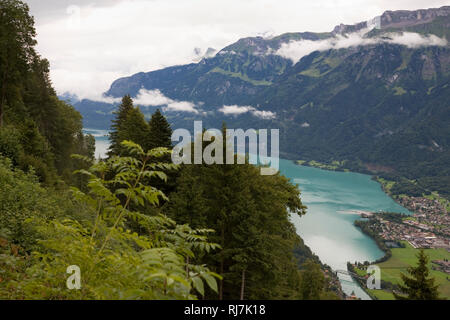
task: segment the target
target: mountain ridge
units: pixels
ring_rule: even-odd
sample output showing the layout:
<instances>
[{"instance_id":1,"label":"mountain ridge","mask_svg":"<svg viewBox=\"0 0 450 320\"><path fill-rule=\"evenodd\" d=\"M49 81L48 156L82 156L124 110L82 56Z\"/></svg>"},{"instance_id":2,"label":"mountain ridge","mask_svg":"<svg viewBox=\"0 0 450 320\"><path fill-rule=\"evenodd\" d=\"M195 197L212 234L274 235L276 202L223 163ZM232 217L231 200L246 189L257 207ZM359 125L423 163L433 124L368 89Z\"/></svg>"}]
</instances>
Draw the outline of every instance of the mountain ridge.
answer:
<instances>
[{"instance_id":1,"label":"mountain ridge","mask_svg":"<svg viewBox=\"0 0 450 320\"><path fill-rule=\"evenodd\" d=\"M239 73L247 75L249 79L261 85L270 85L278 73L282 73L293 62L288 59L279 56L275 58L267 52L279 50L282 45L293 41L305 40L316 41L333 38L340 35L358 31L367 27L368 21L350 25L337 25L332 32L318 33L309 32L287 33L267 39L259 36L243 38L219 51L214 57L203 59L198 63L171 67L150 72L141 72L129 77L120 78L113 82L109 90L105 92L105 96L117 98L127 94L136 95L142 87L146 87L145 82L153 72L156 78L161 76L161 70L172 70L179 74L179 69L185 66L188 71L197 65L200 70L205 68L200 67L215 64L223 67L212 72L228 73L239 78ZM443 27L448 30L445 34L432 30L415 30L415 32L430 34L436 33L447 38L450 23L448 18L450 14L450 6L445 6L440 8L410 11L403 10L399 11L386 11L380 17L380 29L373 32L371 36L379 35L386 31L391 31L393 26L398 25L397 31L411 31L412 27L430 24L437 18L446 17ZM248 67L243 70L229 70L230 65L234 67L238 65ZM152 84L145 89L151 89L156 86ZM210 60L221 60L220 62L214 61L210 64ZM163 93L165 88L159 88Z\"/></svg>"},{"instance_id":2,"label":"mountain ridge","mask_svg":"<svg viewBox=\"0 0 450 320\"><path fill-rule=\"evenodd\" d=\"M147 73L143 72L115 81L104 95L114 99L130 93L134 98L143 90L156 91L175 101L186 101L197 107L198 113L172 112L166 109L166 115L174 127L192 128L192 120L203 120L205 126L219 127L224 120L231 126L239 128L279 128L283 155L292 159L316 160L325 162L346 161L349 168L356 171L382 175L395 180L406 179L413 182L418 193L428 189L449 196L450 185L449 170L446 164L450 159L449 101L450 97L450 49L447 41L450 22L450 6L440 8L410 11L387 11L379 17L380 29L366 30L373 21L359 23L349 27L342 24L329 33L289 33L270 38L256 37L243 38L219 51L215 56L196 63L171 67ZM92 108L96 108L93 102L74 104L85 115L94 118ZM96 112L106 120L114 109L113 105L103 105ZM281 49L290 53L300 50L299 62L279 54ZM264 119L249 111L269 112L277 116ZM238 113L224 113L223 106L234 106ZM302 56L302 50L309 45L320 45L318 50L314 47ZM384 171L373 171L373 167L389 169ZM444 39L445 43L437 43L436 39Z\"/></svg>"}]
</instances>

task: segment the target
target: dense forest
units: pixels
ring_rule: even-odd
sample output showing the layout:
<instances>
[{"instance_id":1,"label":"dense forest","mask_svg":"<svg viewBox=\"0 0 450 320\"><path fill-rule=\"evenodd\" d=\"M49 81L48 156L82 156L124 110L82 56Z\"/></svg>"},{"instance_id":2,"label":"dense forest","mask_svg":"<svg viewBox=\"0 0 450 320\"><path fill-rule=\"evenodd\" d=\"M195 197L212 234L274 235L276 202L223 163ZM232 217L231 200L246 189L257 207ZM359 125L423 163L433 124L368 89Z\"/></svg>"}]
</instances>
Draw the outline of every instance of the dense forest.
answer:
<instances>
[{"instance_id":1,"label":"dense forest","mask_svg":"<svg viewBox=\"0 0 450 320\"><path fill-rule=\"evenodd\" d=\"M337 295L328 290L328 284L318 260L304 244L290 221L290 215L303 215L307 212L300 199L300 191L283 176L261 176L257 167L250 165L219 165L175 166L170 162L171 128L164 116L157 110L148 122L128 94L124 97L112 123L111 146L107 160L94 160L95 139L82 133L82 117L73 107L58 99L49 77L49 62L39 56L35 49L36 45L34 23L26 4L18 0L0 0L0 295L0 299L317 299L338 299ZM72 291L68 286L68 271L80 268L80 281Z\"/></svg>"},{"instance_id":2,"label":"dense forest","mask_svg":"<svg viewBox=\"0 0 450 320\"><path fill-rule=\"evenodd\" d=\"M80 115L73 107L58 99L49 79L49 62L38 55L34 48L36 44L33 18L29 16L27 5L16 1L1 1L0 8L0 45L0 152L4 157L8 157L16 167L27 171L31 165L42 183L55 186L62 180L71 183L71 173L78 163L69 156L74 153L90 156L94 154L95 142L93 136L83 136L82 131L82 119Z\"/></svg>"}]
</instances>

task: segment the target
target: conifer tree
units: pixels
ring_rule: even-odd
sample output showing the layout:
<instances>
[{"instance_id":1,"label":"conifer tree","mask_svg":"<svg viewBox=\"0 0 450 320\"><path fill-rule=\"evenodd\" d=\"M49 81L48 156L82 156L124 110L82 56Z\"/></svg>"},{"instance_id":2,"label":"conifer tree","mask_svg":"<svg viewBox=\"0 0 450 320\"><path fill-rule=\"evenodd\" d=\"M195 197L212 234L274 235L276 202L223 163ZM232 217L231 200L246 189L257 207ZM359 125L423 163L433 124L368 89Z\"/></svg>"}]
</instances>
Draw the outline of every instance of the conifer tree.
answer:
<instances>
[{"instance_id":1,"label":"conifer tree","mask_svg":"<svg viewBox=\"0 0 450 320\"><path fill-rule=\"evenodd\" d=\"M6 105L11 107L15 105L15 100L21 98L19 93L23 83L23 78L29 74L30 65L37 57L34 47L37 43L35 39L36 33L34 26L34 20L29 14L29 8L27 4L21 1L15 0L4 0L0 2L0 100L0 128L4 123Z\"/></svg>"},{"instance_id":2,"label":"conifer tree","mask_svg":"<svg viewBox=\"0 0 450 320\"><path fill-rule=\"evenodd\" d=\"M433 277L429 277L430 272L428 266L429 259L422 248L417 255L418 261L417 267L409 267L408 270L410 277L402 273L401 276L403 284L399 286L401 292L407 295L405 296L399 295L394 292L394 295L397 300L439 300L438 285L435 285L435 280Z\"/></svg>"},{"instance_id":3,"label":"conifer tree","mask_svg":"<svg viewBox=\"0 0 450 320\"><path fill-rule=\"evenodd\" d=\"M152 116L148 124L149 128L147 136L143 145L145 149L150 150L163 147L165 148L172 149L172 140L171 142L172 131L171 127L169 123L165 117L158 108ZM168 181L163 183L160 179L151 179L150 183L151 183L161 190L167 194L172 193L175 189L176 185L176 179L178 175L178 171L168 171L166 173L168 177ZM161 162L168 163L172 162L170 154L166 154L168 155L158 160Z\"/></svg>"},{"instance_id":4,"label":"conifer tree","mask_svg":"<svg viewBox=\"0 0 450 320\"><path fill-rule=\"evenodd\" d=\"M149 150L159 147L171 148L172 146L171 135L172 137L172 130L169 123L166 119L162 114L158 108L152 116L149 122L150 129L149 131L148 142L146 146Z\"/></svg>"},{"instance_id":5,"label":"conifer tree","mask_svg":"<svg viewBox=\"0 0 450 320\"><path fill-rule=\"evenodd\" d=\"M119 136L120 130L122 129L124 122L125 122L129 112L133 109L133 101L129 95L125 95L122 99L122 103L118 106L118 110L114 113L116 117L112 122L111 130L109 138L110 142L110 146L108 156L118 155L121 147L121 140Z\"/></svg>"},{"instance_id":6,"label":"conifer tree","mask_svg":"<svg viewBox=\"0 0 450 320\"><path fill-rule=\"evenodd\" d=\"M149 128L143 114L138 107L129 110L127 115L121 126L118 137L119 137L120 142L127 140L132 141L140 145L144 145L149 133Z\"/></svg>"},{"instance_id":7,"label":"conifer tree","mask_svg":"<svg viewBox=\"0 0 450 320\"><path fill-rule=\"evenodd\" d=\"M0 0L0 129L0 150L7 150L7 155L12 157L14 165L27 171L33 167L41 182L47 185L57 184L60 176L69 183L74 162L71 158L71 154L78 150L79 137L83 138L82 129L82 116L73 107L58 99L55 91L52 86L49 74L50 66L49 61L40 57L35 48L37 43L33 17L29 13L29 7L24 1L14 0ZM14 149L10 149L13 136L16 140Z\"/></svg>"}]
</instances>

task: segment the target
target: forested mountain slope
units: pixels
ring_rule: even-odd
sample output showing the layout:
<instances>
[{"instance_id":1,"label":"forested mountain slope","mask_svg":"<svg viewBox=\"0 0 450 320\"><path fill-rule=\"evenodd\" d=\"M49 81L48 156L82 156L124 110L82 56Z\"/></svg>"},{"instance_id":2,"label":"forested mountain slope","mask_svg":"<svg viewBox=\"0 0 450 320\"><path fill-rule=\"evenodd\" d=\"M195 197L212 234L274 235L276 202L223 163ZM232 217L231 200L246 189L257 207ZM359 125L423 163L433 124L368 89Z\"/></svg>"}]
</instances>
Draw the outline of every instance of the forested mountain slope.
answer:
<instances>
[{"instance_id":1,"label":"forested mountain slope","mask_svg":"<svg viewBox=\"0 0 450 320\"><path fill-rule=\"evenodd\" d=\"M14 164L25 170L32 166L42 181L50 185L55 184L60 176L68 182L71 178L71 172L75 169L74 162L69 156L73 153L78 153L86 155L93 154L95 147L95 142L93 136L83 136L82 131L82 117L73 107L58 99L49 77L49 62L41 57L35 50L36 42L35 38L34 19L28 15L28 8L26 4L3 0L0 4L0 135L0 154L10 158Z\"/></svg>"},{"instance_id":2,"label":"forested mountain slope","mask_svg":"<svg viewBox=\"0 0 450 320\"><path fill-rule=\"evenodd\" d=\"M410 184L405 192L413 194L435 191L447 196L450 185L448 168L449 150L450 53L448 41L450 21L450 6L436 9L409 11L388 11L374 20L353 25L339 25L330 33L290 33L271 38L254 37L242 39L218 52L215 57L204 59L199 63L172 67L147 73L141 73L115 81L106 93L109 98L118 98L127 93L137 97L143 90L156 90L175 101L185 101L192 104L198 112L183 112L166 109L166 115L174 127L191 128L193 119L203 120L206 126L220 127L223 120L231 127L248 128L281 128L281 150L284 156L294 159L315 160L326 162L347 160L345 167L355 170L380 174L396 181ZM85 116L86 126L106 129L115 106L111 104L99 104L85 100L74 104ZM222 111L224 106L235 106L236 113Z\"/></svg>"}]
</instances>

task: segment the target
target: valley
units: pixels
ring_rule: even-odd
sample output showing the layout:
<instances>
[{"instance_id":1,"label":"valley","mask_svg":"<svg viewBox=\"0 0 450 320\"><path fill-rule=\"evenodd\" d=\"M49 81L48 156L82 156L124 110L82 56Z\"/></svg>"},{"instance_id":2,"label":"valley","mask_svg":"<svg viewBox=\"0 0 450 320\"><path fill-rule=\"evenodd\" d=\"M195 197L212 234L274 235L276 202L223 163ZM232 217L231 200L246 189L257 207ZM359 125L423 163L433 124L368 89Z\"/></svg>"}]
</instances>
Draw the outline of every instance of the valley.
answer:
<instances>
[{"instance_id":1,"label":"valley","mask_svg":"<svg viewBox=\"0 0 450 320\"><path fill-rule=\"evenodd\" d=\"M245 38L194 64L172 67L148 73L141 73L115 81L104 95L108 99L117 99L128 93L135 97L144 114L161 107L173 128L191 128L193 120L202 120L209 127L219 127L223 121L234 128L279 128L281 133L281 153L287 160L282 160L281 172L298 184L310 213L296 222L299 234L322 261L336 270L345 269L347 262L376 261L384 255L374 242L353 226L357 214L346 215L338 213L362 211L376 212L385 211L403 213L420 212L430 197L435 197L445 207L426 205L431 216L442 213L448 206L449 175L447 162L450 156L447 138L450 134L448 122L450 109L449 67L450 53L448 44L406 46L395 43L395 32L414 32L423 40L447 36L450 23L450 7L445 7L422 12L428 18L420 22L414 14L403 12L387 12L381 16L381 28L362 35L365 24L350 26L341 25L329 33L291 33L268 39L260 38ZM85 126L106 130L116 104L83 100L71 101L84 116ZM289 46L339 41L353 32L357 45L330 45L330 49L310 50L295 60L289 55L280 53ZM370 175L379 181L384 191L373 181L364 195L352 187L344 185L356 174L351 172L358 172ZM348 296L354 291L359 298L369 298L349 276L340 282ZM176 110L158 103L156 97L190 105L189 111ZM105 154L107 137L97 136L98 149L97 156ZM330 229L330 225L340 220L347 236L343 238L339 228ZM406 238L389 236L383 240L403 240ZM393 41L376 40L383 35ZM320 196L309 192L321 189ZM406 232L406 237L414 237L410 232ZM391 23L397 19L403 23Z\"/></svg>"},{"instance_id":2,"label":"valley","mask_svg":"<svg viewBox=\"0 0 450 320\"><path fill-rule=\"evenodd\" d=\"M259 301L253 309L270 318L279 314L271 307L287 301L298 311L298 300L442 300L450 297L450 8L445 1L433 0L434 9L405 2L405 11L396 3L351 4L355 12L339 1L297 2L221 1L103 0L89 4L83 1L73 4L32 0L0 0L0 300L166 300L171 306L156 305L182 316L174 301L184 302L184 314L218 316L226 311L216 304L232 301Z\"/></svg>"},{"instance_id":3,"label":"valley","mask_svg":"<svg viewBox=\"0 0 450 320\"><path fill-rule=\"evenodd\" d=\"M420 11L385 12L380 18L380 29L366 29L367 22L354 25L341 25L328 33L290 33L268 38L258 37L243 38L219 51L216 55L191 64L170 67L150 72L143 72L114 81L102 101L81 100L67 95L69 100L83 116L85 127L108 129L116 103L105 101L118 100L125 94L131 94L147 116L160 107L174 128L191 128L193 120L202 120L207 127L220 127L224 121L232 128L280 128L280 146L283 157L294 160L315 161L331 168L337 163L345 163L344 169L378 176L394 183L393 195L421 196L436 193L443 198L449 199L450 179L449 164L450 108L450 49L446 39L450 25L450 6Z\"/></svg>"}]
</instances>

